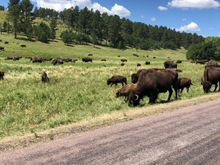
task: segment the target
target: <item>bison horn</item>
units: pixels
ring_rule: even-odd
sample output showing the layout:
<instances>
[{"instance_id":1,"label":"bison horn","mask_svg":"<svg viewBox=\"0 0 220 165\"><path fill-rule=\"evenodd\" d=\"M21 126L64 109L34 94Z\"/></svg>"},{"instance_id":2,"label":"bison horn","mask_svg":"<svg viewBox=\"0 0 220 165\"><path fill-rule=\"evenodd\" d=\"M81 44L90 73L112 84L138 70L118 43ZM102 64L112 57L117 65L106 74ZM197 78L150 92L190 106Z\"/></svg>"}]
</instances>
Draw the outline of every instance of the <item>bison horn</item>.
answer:
<instances>
[{"instance_id":1,"label":"bison horn","mask_svg":"<svg viewBox=\"0 0 220 165\"><path fill-rule=\"evenodd\" d=\"M139 98L139 97L136 93L135 95L135 100L136 102Z\"/></svg>"}]
</instances>

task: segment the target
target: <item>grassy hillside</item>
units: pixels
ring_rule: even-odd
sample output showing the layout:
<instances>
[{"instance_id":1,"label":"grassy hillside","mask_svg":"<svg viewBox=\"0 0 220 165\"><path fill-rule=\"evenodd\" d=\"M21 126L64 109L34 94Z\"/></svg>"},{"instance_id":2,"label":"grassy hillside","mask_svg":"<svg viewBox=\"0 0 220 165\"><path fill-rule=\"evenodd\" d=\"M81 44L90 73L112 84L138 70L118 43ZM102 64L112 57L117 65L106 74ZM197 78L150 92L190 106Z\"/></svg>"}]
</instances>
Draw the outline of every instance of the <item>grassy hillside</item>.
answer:
<instances>
[{"instance_id":1,"label":"grassy hillside","mask_svg":"<svg viewBox=\"0 0 220 165\"><path fill-rule=\"evenodd\" d=\"M130 83L130 74L142 68L163 67L163 62L169 58L172 60L184 60L183 64L178 65L184 71L179 75L192 78L194 84L189 93L184 92L181 98L183 99L204 95L200 83L200 76L202 75L203 67L202 65L193 64L185 60L185 49L175 51L167 50L146 51L131 49L125 50L121 50L98 46L88 45L74 45L73 47L65 46L62 42L58 40L49 44L45 44L38 42L30 42L23 40L14 40L12 35L0 35L0 46L5 47L5 51L0 53L0 70L6 72L5 80L0 81L0 138L8 136L25 134L25 133L53 128L65 124L77 122L83 119L96 117L102 114L109 113L116 111L125 111L131 108L121 99L115 98L115 91L121 87L108 87L105 80L114 74L118 74L126 76ZM72 57L79 58L79 61L75 63L66 63L60 66L53 66L49 61L41 64L33 64L27 59L23 58L19 61L12 61L4 60L6 56L11 56L9 55L28 56L61 57ZM51 81L49 84L42 84L40 81L40 71L47 71ZM94 62L88 64L82 63L80 59L87 56L91 52L93 55ZM128 63L122 67L119 59L128 58ZM162 99L166 99L168 94L161 94L158 101ZM150 61L152 65L148 66L143 65L145 61ZM20 44L25 44L27 48L21 48ZM136 67L137 63L141 63L142 67ZM102 57L106 59L106 63L101 61ZM137 54L141 57L134 57L133 53ZM9 45L4 44L5 40L9 42ZM144 100L145 106L150 106Z\"/></svg>"}]
</instances>

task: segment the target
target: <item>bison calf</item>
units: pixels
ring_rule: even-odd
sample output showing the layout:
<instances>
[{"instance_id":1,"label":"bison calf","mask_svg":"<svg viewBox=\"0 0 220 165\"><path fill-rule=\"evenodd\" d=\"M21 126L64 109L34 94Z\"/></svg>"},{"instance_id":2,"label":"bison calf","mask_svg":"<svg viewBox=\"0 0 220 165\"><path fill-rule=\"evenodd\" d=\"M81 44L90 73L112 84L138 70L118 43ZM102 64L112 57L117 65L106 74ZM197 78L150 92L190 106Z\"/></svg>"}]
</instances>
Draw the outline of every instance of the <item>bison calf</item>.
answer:
<instances>
[{"instance_id":1,"label":"bison calf","mask_svg":"<svg viewBox=\"0 0 220 165\"><path fill-rule=\"evenodd\" d=\"M49 79L47 73L45 71L41 73L41 81L44 83L48 83L49 81Z\"/></svg>"},{"instance_id":2,"label":"bison calf","mask_svg":"<svg viewBox=\"0 0 220 165\"><path fill-rule=\"evenodd\" d=\"M189 91L189 89L192 84L191 79L187 78L179 78L178 81L178 86L177 84L178 91L181 90L180 92L182 93L185 87L186 88L188 93Z\"/></svg>"},{"instance_id":3,"label":"bison calf","mask_svg":"<svg viewBox=\"0 0 220 165\"><path fill-rule=\"evenodd\" d=\"M123 76L117 75L113 75L112 77L107 80L107 85L111 85L111 87L114 83L115 87L118 83L121 83L123 87L126 83L127 85L127 78Z\"/></svg>"},{"instance_id":4,"label":"bison calf","mask_svg":"<svg viewBox=\"0 0 220 165\"><path fill-rule=\"evenodd\" d=\"M125 102L129 101L128 100L128 96L130 91L134 90L136 88L136 84L132 83L131 83L129 84L128 84L124 86L116 92L116 96L117 98L120 97L125 97Z\"/></svg>"}]
</instances>

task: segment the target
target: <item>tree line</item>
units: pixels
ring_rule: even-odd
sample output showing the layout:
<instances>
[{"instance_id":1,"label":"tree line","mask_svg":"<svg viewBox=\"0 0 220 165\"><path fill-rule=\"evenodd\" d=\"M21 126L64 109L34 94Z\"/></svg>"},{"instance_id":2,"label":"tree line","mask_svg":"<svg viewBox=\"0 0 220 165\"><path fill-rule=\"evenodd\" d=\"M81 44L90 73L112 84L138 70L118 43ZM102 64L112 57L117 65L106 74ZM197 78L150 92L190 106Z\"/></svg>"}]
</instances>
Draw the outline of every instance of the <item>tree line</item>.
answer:
<instances>
[{"instance_id":1,"label":"tree line","mask_svg":"<svg viewBox=\"0 0 220 165\"><path fill-rule=\"evenodd\" d=\"M57 22L60 21L66 26L60 37L67 44L80 43L78 44L86 43L90 43L109 46L111 47L123 49L129 47L148 50L151 49L158 49L162 48L169 49L177 49L182 47L187 48L191 45L198 43L204 40L203 37L196 34L181 32L162 26L153 26L138 22L132 22L131 20L114 15L109 15L106 13L101 13L97 11L90 10L86 7L81 9L77 6L58 12L52 9L38 8L33 9L33 6L29 0L9 0L8 10L11 23L15 38L17 37L17 32L25 34L30 41L33 37L40 41L47 42L51 39L55 39L56 35ZM43 22L37 24L33 24L33 20L38 16L50 24Z\"/></svg>"}]
</instances>

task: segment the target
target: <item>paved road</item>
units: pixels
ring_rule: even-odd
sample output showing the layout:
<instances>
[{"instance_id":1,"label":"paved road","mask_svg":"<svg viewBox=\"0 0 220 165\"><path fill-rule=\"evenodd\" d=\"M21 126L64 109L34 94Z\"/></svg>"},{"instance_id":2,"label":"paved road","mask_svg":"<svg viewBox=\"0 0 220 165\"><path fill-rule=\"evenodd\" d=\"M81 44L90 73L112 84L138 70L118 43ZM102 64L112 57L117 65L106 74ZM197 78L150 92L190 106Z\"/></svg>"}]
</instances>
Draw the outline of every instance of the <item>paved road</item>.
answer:
<instances>
[{"instance_id":1,"label":"paved road","mask_svg":"<svg viewBox=\"0 0 220 165\"><path fill-rule=\"evenodd\" d=\"M210 102L184 108L176 111L163 113L159 115L135 120L91 131L70 136L66 138L57 140L44 144L39 144L23 149L19 149L12 152L0 153L0 164L53 164L90 164L94 165L113 164L169 164L211 164L220 165L220 100Z\"/></svg>"}]
</instances>

